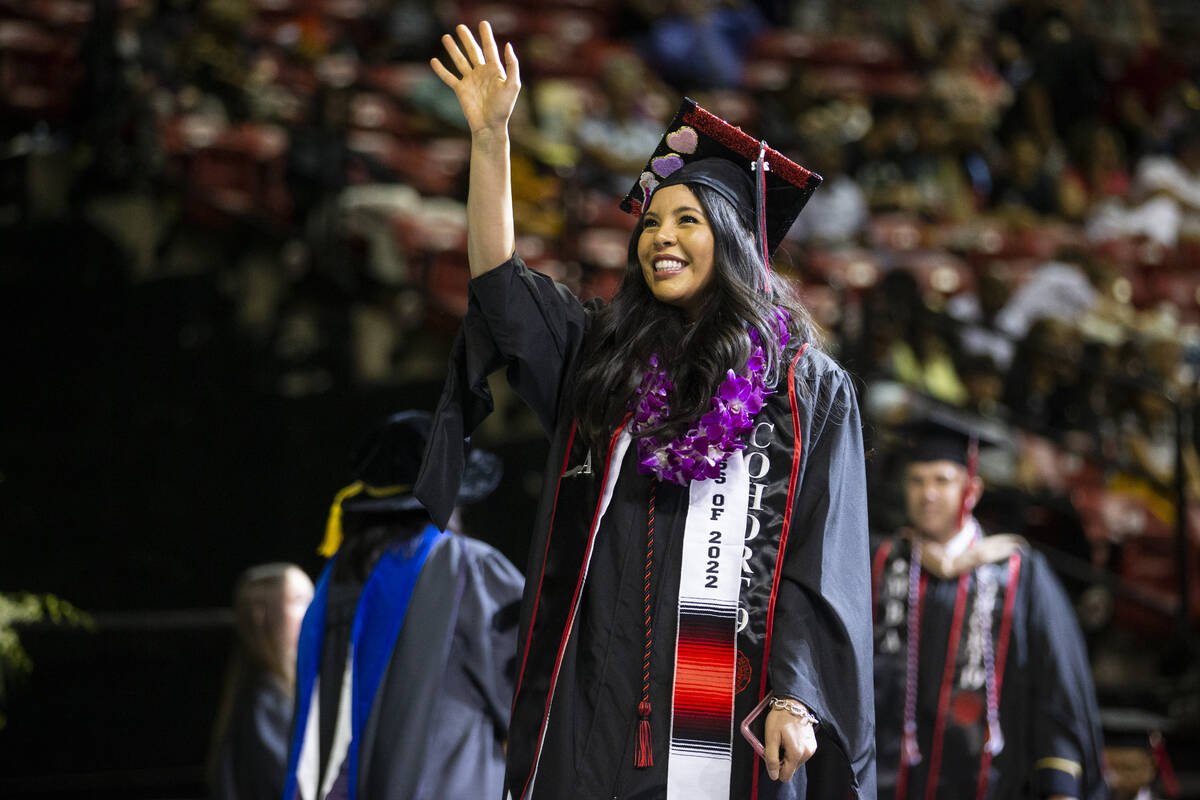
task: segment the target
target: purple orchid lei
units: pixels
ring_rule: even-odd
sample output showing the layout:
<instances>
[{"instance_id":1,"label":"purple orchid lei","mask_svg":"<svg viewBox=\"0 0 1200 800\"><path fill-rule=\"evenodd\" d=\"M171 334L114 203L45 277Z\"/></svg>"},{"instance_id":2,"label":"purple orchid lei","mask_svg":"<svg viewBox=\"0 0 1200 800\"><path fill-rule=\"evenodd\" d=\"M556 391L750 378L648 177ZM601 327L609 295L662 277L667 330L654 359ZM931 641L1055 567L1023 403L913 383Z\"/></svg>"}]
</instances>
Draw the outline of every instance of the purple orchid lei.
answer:
<instances>
[{"instance_id":1,"label":"purple orchid lei","mask_svg":"<svg viewBox=\"0 0 1200 800\"><path fill-rule=\"evenodd\" d=\"M650 436L637 439L640 474L651 475L686 486L694 479L703 480L719 476L722 464L731 453L745 448L745 436L771 391L765 384L766 361L758 331L752 327L747 331L753 348L741 376L731 369L712 397L710 409L684 434L668 442ZM633 413L631 432L635 434L658 423L669 414L669 394L674 387L656 353L649 358L649 366L630 403ZM776 332L781 352L791 339L788 324L789 316L785 309L776 308Z\"/></svg>"}]
</instances>

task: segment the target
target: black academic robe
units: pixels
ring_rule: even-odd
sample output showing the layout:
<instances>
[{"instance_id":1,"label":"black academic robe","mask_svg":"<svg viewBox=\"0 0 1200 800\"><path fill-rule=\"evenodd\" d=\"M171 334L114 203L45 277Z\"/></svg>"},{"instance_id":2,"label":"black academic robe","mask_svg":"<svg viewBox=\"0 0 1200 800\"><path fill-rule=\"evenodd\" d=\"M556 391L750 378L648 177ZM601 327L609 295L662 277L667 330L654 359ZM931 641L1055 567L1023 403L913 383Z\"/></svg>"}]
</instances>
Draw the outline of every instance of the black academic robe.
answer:
<instances>
[{"instance_id":1,"label":"black academic robe","mask_svg":"<svg viewBox=\"0 0 1200 800\"><path fill-rule=\"evenodd\" d=\"M278 800L282 795L286 770L288 734L292 716L293 699L277 680L264 673L255 671L249 674L237 688L228 726L219 745L217 768L212 794L213 800Z\"/></svg>"},{"instance_id":2,"label":"black academic robe","mask_svg":"<svg viewBox=\"0 0 1200 800\"><path fill-rule=\"evenodd\" d=\"M446 535L433 547L419 574L384 673L372 701L358 744L357 797L375 800L471 800L500 796L515 665L517 604L523 588L523 577L502 554L480 541L457 535ZM353 601L349 615L338 615L332 606L327 608L321 659L321 686L320 711L320 721L335 717L353 614ZM329 762L329 735L321 737L320 761ZM329 797L344 797L345 783L336 784Z\"/></svg>"},{"instance_id":3,"label":"black academic robe","mask_svg":"<svg viewBox=\"0 0 1200 800\"><path fill-rule=\"evenodd\" d=\"M532 540L521 618L518 683L509 742L507 784L513 798L654 798L664 796L667 777L681 545L688 500L686 488L664 482L657 485L650 672L653 766L634 768L635 735L642 677L644 567L650 478L637 473L634 446L621 463L609 463L607 453L591 453L591 471L578 470L588 458L566 405L594 309L515 258L470 283L470 310L462 328L417 491L437 522L456 486L463 438L489 409L484 377L506 365L509 382L540 418L552 442ZM738 723L768 691L802 700L820 718L818 755L785 786L772 781L741 736L735 734L730 798L800 798L845 798L874 796L869 580L865 486L860 420L851 380L830 358L812 348L790 353L795 365L756 419L756 445L771 469L763 479L761 528L742 576L752 571L753 588L742 593L749 624L738 635L739 679L734 711ZM611 503L597 530L590 526L609 469L620 470Z\"/></svg>"},{"instance_id":4,"label":"black academic robe","mask_svg":"<svg viewBox=\"0 0 1200 800\"><path fill-rule=\"evenodd\" d=\"M1085 646L1072 609L1054 574L1039 553L1024 546L1003 560L965 573L965 577L940 578L923 570L916 721L921 762L906 769L901 764L907 652L909 539L897 536L882 542L874 557L877 749L880 799L1004 800L1062 795L1092 800L1108 796L1102 776L1102 744L1097 704ZM999 690L999 719L1005 746L994 758L985 754L987 701L982 648L971 644L972 619L979 596L980 570L987 570L997 591L979 607L990 612L995 672ZM955 653L951 670L947 668L949 652ZM978 624L976 638L979 642L984 627Z\"/></svg>"}]
</instances>

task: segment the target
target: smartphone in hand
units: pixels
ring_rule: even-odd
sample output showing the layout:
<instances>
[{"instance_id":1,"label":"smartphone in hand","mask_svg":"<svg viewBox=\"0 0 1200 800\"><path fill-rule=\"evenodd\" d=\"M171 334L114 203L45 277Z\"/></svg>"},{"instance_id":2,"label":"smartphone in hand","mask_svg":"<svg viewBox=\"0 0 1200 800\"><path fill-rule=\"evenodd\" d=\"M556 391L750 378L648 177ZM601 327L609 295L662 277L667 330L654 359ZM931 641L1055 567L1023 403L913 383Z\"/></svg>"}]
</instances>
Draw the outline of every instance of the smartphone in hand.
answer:
<instances>
[{"instance_id":1,"label":"smartphone in hand","mask_svg":"<svg viewBox=\"0 0 1200 800\"><path fill-rule=\"evenodd\" d=\"M758 756L762 757L764 752L765 726L766 711L771 701L774 697L773 693L768 693L741 723L740 728L742 734Z\"/></svg>"}]
</instances>

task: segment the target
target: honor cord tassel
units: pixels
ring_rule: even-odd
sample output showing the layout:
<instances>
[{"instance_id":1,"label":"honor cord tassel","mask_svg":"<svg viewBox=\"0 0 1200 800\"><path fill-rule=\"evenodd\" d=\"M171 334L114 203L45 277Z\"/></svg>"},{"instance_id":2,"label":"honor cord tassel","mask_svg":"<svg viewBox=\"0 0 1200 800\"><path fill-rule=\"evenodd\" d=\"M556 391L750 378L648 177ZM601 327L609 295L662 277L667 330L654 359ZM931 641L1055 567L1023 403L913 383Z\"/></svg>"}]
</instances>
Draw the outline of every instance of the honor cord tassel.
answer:
<instances>
[{"instance_id":1,"label":"honor cord tassel","mask_svg":"<svg viewBox=\"0 0 1200 800\"><path fill-rule=\"evenodd\" d=\"M652 480L650 484L648 512L647 546L644 579L644 630L645 634L643 659L642 698L637 709L639 719L634 758L634 768L645 768L653 765L652 739L650 721L651 705L649 697L649 683L652 637L651 612L651 583L653 562L655 505L655 488L656 482Z\"/></svg>"}]
</instances>

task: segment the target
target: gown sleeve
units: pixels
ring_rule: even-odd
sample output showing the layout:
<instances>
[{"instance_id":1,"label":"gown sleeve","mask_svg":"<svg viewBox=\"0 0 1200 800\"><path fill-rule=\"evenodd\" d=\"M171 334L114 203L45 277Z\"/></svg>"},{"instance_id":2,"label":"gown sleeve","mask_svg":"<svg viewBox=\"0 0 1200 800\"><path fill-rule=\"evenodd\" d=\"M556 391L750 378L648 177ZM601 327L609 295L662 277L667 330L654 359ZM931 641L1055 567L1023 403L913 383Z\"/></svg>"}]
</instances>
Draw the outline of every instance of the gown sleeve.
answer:
<instances>
[{"instance_id":1,"label":"gown sleeve","mask_svg":"<svg viewBox=\"0 0 1200 800\"><path fill-rule=\"evenodd\" d=\"M470 281L468 313L453 344L446 381L436 409L421 468L413 490L439 528L444 530L454 507L471 434L494 408L487 382L488 375L506 366L509 383L537 415L548 436L553 434L566 377L581 346L589 310L563 286L529 268L515 254L507 262Z\"/></svg>"},{"instance_id":2,"label":"gown sleeve","mask_svg":"<svg viewBox=\"0 0 1200 800\"><path fill-rule=\"evenodd\" d=\"M552 436L556 426L565 376L582 342L587 313L583 304L565 287L545 275L529 269L515 254L507 263L472 280L469 285L470 299L469 316L473 315L484 324L471 330L475 335L466 342L469 350L484 333L507 368L507 376L511 386L536 414L548 436Z\"/></svg>"},{"instance_id":3,"label":"gown sleeve","mask_svg":"<svg viewBox=\"0 0 1200 800\"><path fill-rule=\"evenodd\" d=\"M1062 795L1086 800L1103 797L1101 739L1098 708L1085 645L1072 608L1060 584L1039 554L1027 551L1025 555L1029 560L1031 587L1029 618L1030 651L1033 693L1031 729L1033 733L1032 764L1036 796Z\"/></svg>"},{"instance_id":4,"label":"gown sleeve","mask_svg":"<svg viewBox=\"0 0 1200 800\"><path fill-rule=\"evenodd\" d=\"M860 417L853 384L844 372L832 366L811 392L811 425L800 424L805 451L803 476L798 487L777 600L769 668L772 691L802 701L820 719L818 751L808 766L811 797L845 797L847 783L861 800L875 799L873 670L872 663L870 564L864 458Z\"/></svg>"},{"instance_id":5,"label":"gown sleeve","mask_svg":"<svg viewBox=\"0 0 1200 800\"><path fill-rule=\"evenodd\" d=\"M503 555L489 547L481 546L481 553L472 566L473 574L468 582L469 591L460 610L459 627L470 627L471 635L464 643L468 653L465 666L482 697L489 717L493 720L498 739L506 739L516 677L517 626L524 583L522 575Z\"/></svg>"}]
</instances>

